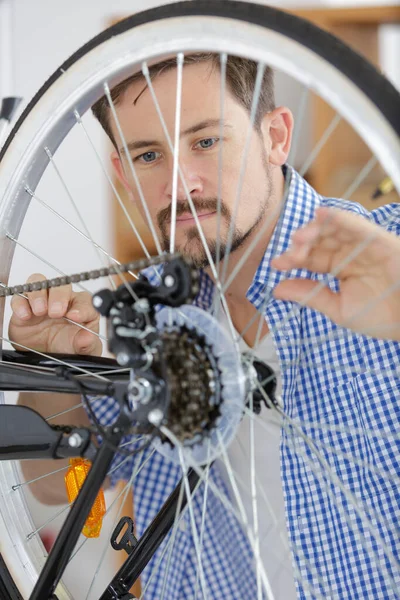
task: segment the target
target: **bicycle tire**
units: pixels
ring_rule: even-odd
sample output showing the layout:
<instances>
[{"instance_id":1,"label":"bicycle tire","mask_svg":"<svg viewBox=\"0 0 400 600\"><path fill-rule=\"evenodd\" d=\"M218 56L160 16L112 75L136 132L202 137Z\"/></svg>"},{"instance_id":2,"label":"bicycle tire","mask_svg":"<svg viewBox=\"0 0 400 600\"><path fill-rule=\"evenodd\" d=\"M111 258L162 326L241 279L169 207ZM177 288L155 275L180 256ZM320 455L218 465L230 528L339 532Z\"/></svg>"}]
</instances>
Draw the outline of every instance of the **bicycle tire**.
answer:
<instances>
[{"instance_id":1,"label":"bicycle tire","mask_svg":"<svg viewBox=\"0 0 400 600\"><path fill-rule=\"evenodd\" d=\"M0 555L0 598L3 600L23 600L23 599L18 590L11 575L1 554Z\"/></svg>"},{"instance_id":2,"label":"bicycle tire","mask_svg":"<svg viewBox=\"0 0 400 600\"><path fill-rule=\"evenodd\" d=\"M400 136L400 127L399 94L391 84L368 62L333 36L319 29L315 26L292 15L273 8L228 0L224 2L214 2L210 0L198 0L194 2L185 2L156 8L132 16L101 33L75 53L47 80L25 109L9 136L0 153L0 170L2 161L12 150L13 143L24 124L45 95L60 78L90 52L109 40L142 25L178 17L208 16L226 18L261 26L286 36L298 42L325 60L353 82L356 87L369 98L396 134Z\"/></svg>"}]
</instances>

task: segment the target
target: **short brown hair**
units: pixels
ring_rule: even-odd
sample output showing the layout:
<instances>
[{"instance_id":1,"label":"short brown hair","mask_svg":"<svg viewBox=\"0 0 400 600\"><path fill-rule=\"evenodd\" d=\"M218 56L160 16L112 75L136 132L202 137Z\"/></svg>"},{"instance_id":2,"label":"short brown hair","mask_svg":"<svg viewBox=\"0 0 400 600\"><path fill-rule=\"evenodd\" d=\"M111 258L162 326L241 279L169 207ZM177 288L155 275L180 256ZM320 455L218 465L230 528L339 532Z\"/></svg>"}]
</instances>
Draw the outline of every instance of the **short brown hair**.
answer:
<instances>
[{"instance_id":1,"label":"short brown hair","mask_svg":"<svg viewBox=\"0 0 400 600\"><path fill-rule=\"evenodd\" d=\"M232 56L228 56L226 66L226 78L227 86L236 98L250 113L258 68L258 64L253 60ZM263 116L275 108L273 71L269 66L265 66L254 125L258 127ZM110 110L107 98L103 95L92 107L92 111L115 146L116 144L110 125L109 116ZM194 64L202 62L210 62L212 67L220 69L220 55L213 53L198 53L186 56L183 64ZM141 70L114 87L111 91L111 97L114 104L118 104L126 89L133 83L144 77ZM177 58L171 58L150 66L149 73L151 80L163 72L177 67Z\"/></svg>"}]
</instances>

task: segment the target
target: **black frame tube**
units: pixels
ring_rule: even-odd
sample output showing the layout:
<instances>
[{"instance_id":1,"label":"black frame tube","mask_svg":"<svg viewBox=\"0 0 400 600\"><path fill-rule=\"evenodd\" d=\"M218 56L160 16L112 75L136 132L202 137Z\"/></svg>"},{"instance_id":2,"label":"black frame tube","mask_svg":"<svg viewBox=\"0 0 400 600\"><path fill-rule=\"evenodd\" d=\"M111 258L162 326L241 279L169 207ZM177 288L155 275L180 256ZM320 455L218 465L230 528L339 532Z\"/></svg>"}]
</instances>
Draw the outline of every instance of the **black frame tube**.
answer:
<instances>
[{"instance_id":1,"label":"black frame tube","mask_svg":"<svg viewBox=\"0 0 400 600\"><path fill-rule=\"evenodd\" d=\"M97 453L94 461L77 498L72 507L64 523L35 586L29 600L41 600L51 597L67 565L89 513L104 480L115 453L104 441ZM121 430L116 433L110 434L110 442L117 446L125 433Z\"/></svg>"},{"instance_id":2,"label":"black frame tube","mask_svg":"<svg viewBox=\"0 0 400 600\"><path fill-rule=\"evenodd\" d=\"M172 527L175 519L179 495L182 483L182 479L181 481L170 495L159 512L138 541L138 542L99 600L115 600L127 593L140 576L142 572ZM187 475L189 483L190 492L192 493L200 478L198 474L193 469L189 469ZM184 490L179 514L181 514L187 503L187 499L186 490Z\"/></svg>"},{"instance_id":3,"label":"black frame tube","mask_svg":"<svg viewBox=\"0 0 400 600\"><path fill-rule=\"evenodd\" d=\"M29 600L42 600L46 598L56 598L54 592L67 565L89 513L114 457L115 451L104 441L96 454L93 464L77 497L58 535L41 573L36 583ZM117 600L123 597L128 597L129 590L139 577L170 530L174 523L182 479L139 540L133 550L106 589L100 600ZM35 373L29 367L29 358L26 362L26 370L22 367L14 369L0 363L0 391L13 390L29 390L80 393L73 380L66 380L56 374ZM125 415L121 415L109 436L109 441L114 447L118 446L125 432L128 423ZM190 468L187 475L191 494L199 481L200 476ZM88 377L92 389L97 387L98 392L106 393L104 382L94 382L93 378ZM183 496L179 514L181 514L188 501L185 489ZM104 369L105 364L92 366L94 373L98 369ZM75 362L68 357L73 368ZM79 380L84 383L86 377Z\"/></svg>"}]
</instances>

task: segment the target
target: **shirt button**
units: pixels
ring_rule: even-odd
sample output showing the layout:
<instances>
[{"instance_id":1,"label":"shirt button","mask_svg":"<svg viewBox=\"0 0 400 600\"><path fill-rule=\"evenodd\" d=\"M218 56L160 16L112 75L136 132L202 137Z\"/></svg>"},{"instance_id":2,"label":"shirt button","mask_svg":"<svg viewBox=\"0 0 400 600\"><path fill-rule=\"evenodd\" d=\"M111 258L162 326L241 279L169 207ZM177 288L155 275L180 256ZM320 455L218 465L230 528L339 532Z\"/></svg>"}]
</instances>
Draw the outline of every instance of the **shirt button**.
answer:
<instances>
[{"instance_id":1,"label":"shirt button","mask_svg":"<svg viewBox=\"0 0 400 600\"><path fill-rule=\"evenodd\" d=\"M187 529L187 524L184 518L180 521L179 525L179 529L180 531L185 533Z\"/></svg>"},{"instance_id":2,"label":"shirt button","mask_svg":"<svg viewBox=\"0 0 400 600\"><path fill-rule=\"evenodd\" d=\"M301 535L304 531L303 518L300 516L298 516L298 529Z\"/></svg>"}]
</instances>

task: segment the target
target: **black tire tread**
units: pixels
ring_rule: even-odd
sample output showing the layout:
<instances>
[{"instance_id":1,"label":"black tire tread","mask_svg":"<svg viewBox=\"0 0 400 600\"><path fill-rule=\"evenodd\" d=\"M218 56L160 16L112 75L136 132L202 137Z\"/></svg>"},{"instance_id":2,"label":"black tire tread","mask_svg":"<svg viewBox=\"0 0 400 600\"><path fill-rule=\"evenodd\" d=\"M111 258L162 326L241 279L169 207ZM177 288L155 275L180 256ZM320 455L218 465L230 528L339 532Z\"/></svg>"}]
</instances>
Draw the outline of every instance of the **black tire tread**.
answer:
<instances>
[{"instance_id":1,"label":"black tire tread","mask_svg":"<svg viewBox=\"0 0 400 600\"><path fill-rule=\"evenodd\" d=\"M6 565L0 553L0 596L1 600L23 600L15 584L11 575L8 570Z\"/></svg>"},{"instance_id":2,"label":"black tire tread","mask_svg":"<svg viewBox=\"0 0 400 600\"><path fill-rule=\"evenodd\" d=\"M371 100L378 108L396 132L400 135L400 96L391 83L365 59L334 36L310 23L293 15L271 7L232 0L217 1L213 0L198 0L194 1L185 1L155 8L131 16L104 31L85 44L61 65L47 80L28 104L9 135L0 153L0 162L4 156L17 132L34 107L51 86L75 63L87 53L110 38L146 23L171 17L204 16L227 17L260 25L285 35L307 47L325 59L353 81ZM22 600L22 599L0 554L0 600Z\"/></svg>"}]
</instances>

